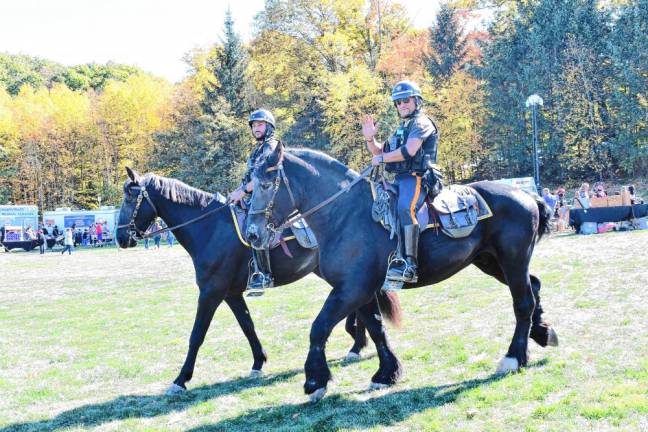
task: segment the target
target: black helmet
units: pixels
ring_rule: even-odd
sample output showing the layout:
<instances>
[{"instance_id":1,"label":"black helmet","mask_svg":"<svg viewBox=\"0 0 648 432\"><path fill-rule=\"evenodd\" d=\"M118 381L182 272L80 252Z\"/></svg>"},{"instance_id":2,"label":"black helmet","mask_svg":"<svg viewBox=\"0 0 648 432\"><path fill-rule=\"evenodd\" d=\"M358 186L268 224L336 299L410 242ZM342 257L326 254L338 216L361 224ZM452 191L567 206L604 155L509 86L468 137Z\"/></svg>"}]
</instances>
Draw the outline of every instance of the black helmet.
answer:
<instances>
[{"instance_id":1,"label":"black helmet","mask_svg":"<svg viewBox=\"0 0 648 432\"><path fill-rule=\"evenodd\" d=\"M253 121L264 121L270 125L274 128L275 126L275 120L273 115L270 111L263 109L258 109L250 114L248 121L249 126L251 127Z\"/></svg>"},{"instance_id":2,"label":"black helmet","mask_svg":"<svg viewBox=\"0 0 648 432\"><path fill-rule=\"evenodd\" d=\"M409 97L413 97L422 98L422 94L420 89L418 85L411 81L402 81L393 86L391 97L393 102L397 100Z\"/></svg>"}]
</instances>

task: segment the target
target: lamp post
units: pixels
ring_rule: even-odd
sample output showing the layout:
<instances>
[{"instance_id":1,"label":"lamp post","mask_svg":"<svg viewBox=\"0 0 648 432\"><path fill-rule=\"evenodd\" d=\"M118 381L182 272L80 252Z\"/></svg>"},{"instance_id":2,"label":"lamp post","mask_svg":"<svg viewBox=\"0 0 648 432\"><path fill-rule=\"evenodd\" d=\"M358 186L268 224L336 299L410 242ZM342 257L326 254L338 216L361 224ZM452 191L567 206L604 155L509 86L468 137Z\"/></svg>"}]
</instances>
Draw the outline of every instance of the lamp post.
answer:
<instances>
[{"instance_id":1,"label":"lamp post","mask_svg":"<svg viewBox=\"0 0 648 432\"><path fill-rule=\"evenodd\" d=\"M541 190L540 180L539 167L539 149L537 131L537 106L543 106L543 100L538 94L533 94L526 99L526 107L532 109L532 118L533 140L533 170L534 180L539 194Z\"/></svg>"}]
</instances>

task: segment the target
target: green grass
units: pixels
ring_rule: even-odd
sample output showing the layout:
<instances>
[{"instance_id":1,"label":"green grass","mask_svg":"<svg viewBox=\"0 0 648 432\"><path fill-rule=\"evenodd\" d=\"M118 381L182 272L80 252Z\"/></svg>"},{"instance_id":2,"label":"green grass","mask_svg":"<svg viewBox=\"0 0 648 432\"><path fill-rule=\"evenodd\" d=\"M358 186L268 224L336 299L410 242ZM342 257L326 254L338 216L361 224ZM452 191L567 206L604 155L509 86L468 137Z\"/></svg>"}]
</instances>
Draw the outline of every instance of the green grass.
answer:
<instances>
[{"instance_id":1,"label":"green grass","mask_svg":"<svg viewBox=\"0 0 648 432\"><path fill-rule=\"evenodd\" d=\"M409 431L519 431L648 430L648 257L645 252L648 231L587 236L555 236L537 245L531 270L543 280L542 299L546 319L553 324L560 337L561 347L543 349L530 342L530 367L514 375L492 376L495 366L508 347L515 322L507 288L471 267L440 285L401 293L404 321L402 330L388 329L392 343L405 368L405 379L390 389L367 393L366 389L378 363L372 346L366 350L364 360L349 365L340 361L352 344L340 325L334 331L326 348L334 378L326 398L316 405L307 403L301 387L310 325L326 297L329 288L314 276L266 294L263 298L247 300L260 337L269 357L265 378L247 379L252 362L251 350L225 304L217 312L199 356L189 393L174 398L162 395L182 366L195 311L197 293L191 260L181 248L154 250L92 250L70 256L57 254L17 253L0 254L0 431L98 430L159 431L178 430L268 431L398 430Z\"/></svg>"}]
</instances>

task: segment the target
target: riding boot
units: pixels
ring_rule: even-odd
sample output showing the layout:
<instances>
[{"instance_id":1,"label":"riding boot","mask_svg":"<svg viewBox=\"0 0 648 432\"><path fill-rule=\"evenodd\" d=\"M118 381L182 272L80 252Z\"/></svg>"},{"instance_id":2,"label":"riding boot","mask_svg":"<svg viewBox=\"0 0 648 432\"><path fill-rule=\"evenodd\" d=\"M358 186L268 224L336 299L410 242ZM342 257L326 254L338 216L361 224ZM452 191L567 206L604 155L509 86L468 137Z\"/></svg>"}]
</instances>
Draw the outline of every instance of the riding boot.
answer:
<instances>
[{"instance_id":1,"label":"riding boot","mask_svg":"<svg viewBox=\"0 0 648 432\"><path fill-rule=\"evenodd\" d=\"M270 253L269 249L265 249L261 250L253 249L254 272L250 275L247 288L250 296L258 296L263 295L263 290L266 288L271 288L274 286L273 279L271 272L270 257Z\"/></svg>"},{"instance_id":2,"label":"riding boot","mask_svg":"<svg viewBox=\"0 0 648 432\"><path fill-rule=\"evenodd\" d=\"M404 245L404 258L397 258L390 262L387 275L387 279L391 281L396 281L410 283L415 283L418 281L417 268L418 245L420 229L418 224L404 226L402 232L402 237Z\"/></svg>"}]
</instances>

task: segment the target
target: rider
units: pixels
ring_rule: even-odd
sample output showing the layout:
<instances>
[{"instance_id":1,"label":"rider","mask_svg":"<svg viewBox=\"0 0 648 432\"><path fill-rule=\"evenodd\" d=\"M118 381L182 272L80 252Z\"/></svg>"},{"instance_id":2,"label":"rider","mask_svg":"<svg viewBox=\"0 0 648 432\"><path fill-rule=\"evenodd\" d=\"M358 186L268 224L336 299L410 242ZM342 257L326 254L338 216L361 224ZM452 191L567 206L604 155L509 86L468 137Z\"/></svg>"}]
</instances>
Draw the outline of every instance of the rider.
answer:
<instances>
[{"instance_id":1,"label":"rider","mask_svg":"<svg viewBox=\"0 0 648 432\"><path fill-rule=\"evenodd\" d=\"M256 147L249 157L247 163L247 170L242 183L240 187L229 194L229 201L235 204L242 200L245 196L253 191L252 173L258 158L267 150L274 150L279 141L275 138L275 120L273 115L270 111L263 109L258 109L250 114L248 121L252 133L256 140ZM270 263L270 253L269 249L263 249L261 250L253 249L253 260L255 269L254 273L250 276L248 283L248 289L252 291L262 292L263 288L269 288L274 286Z\"/></svg>"},{"instance_id":2,"label":"rider","mask_svg":"<svg viewBox=\"0 0 648 432\"><path fill-rule=\"evenodd\" d=\"M420 230L416 215L417 210L425 199L425 193L421 193L422 177L436 161L438 138L438 131L435 124L422 110L423 100L420 88L413 81L401 81L393 87L391 97L401 119L400 125L386 143L380 145L375 138L377 130L371 115L364 115L362 122L362 130L367 143L368 150L373 154L372 165L376 166L384 163L386 171L395 174L395 179L398 186L398 215L404 247L404 257L390 262L387 274L387 280L415 283L418 279L417 268L418 242Z\"/></svg>"}]
</instances>

